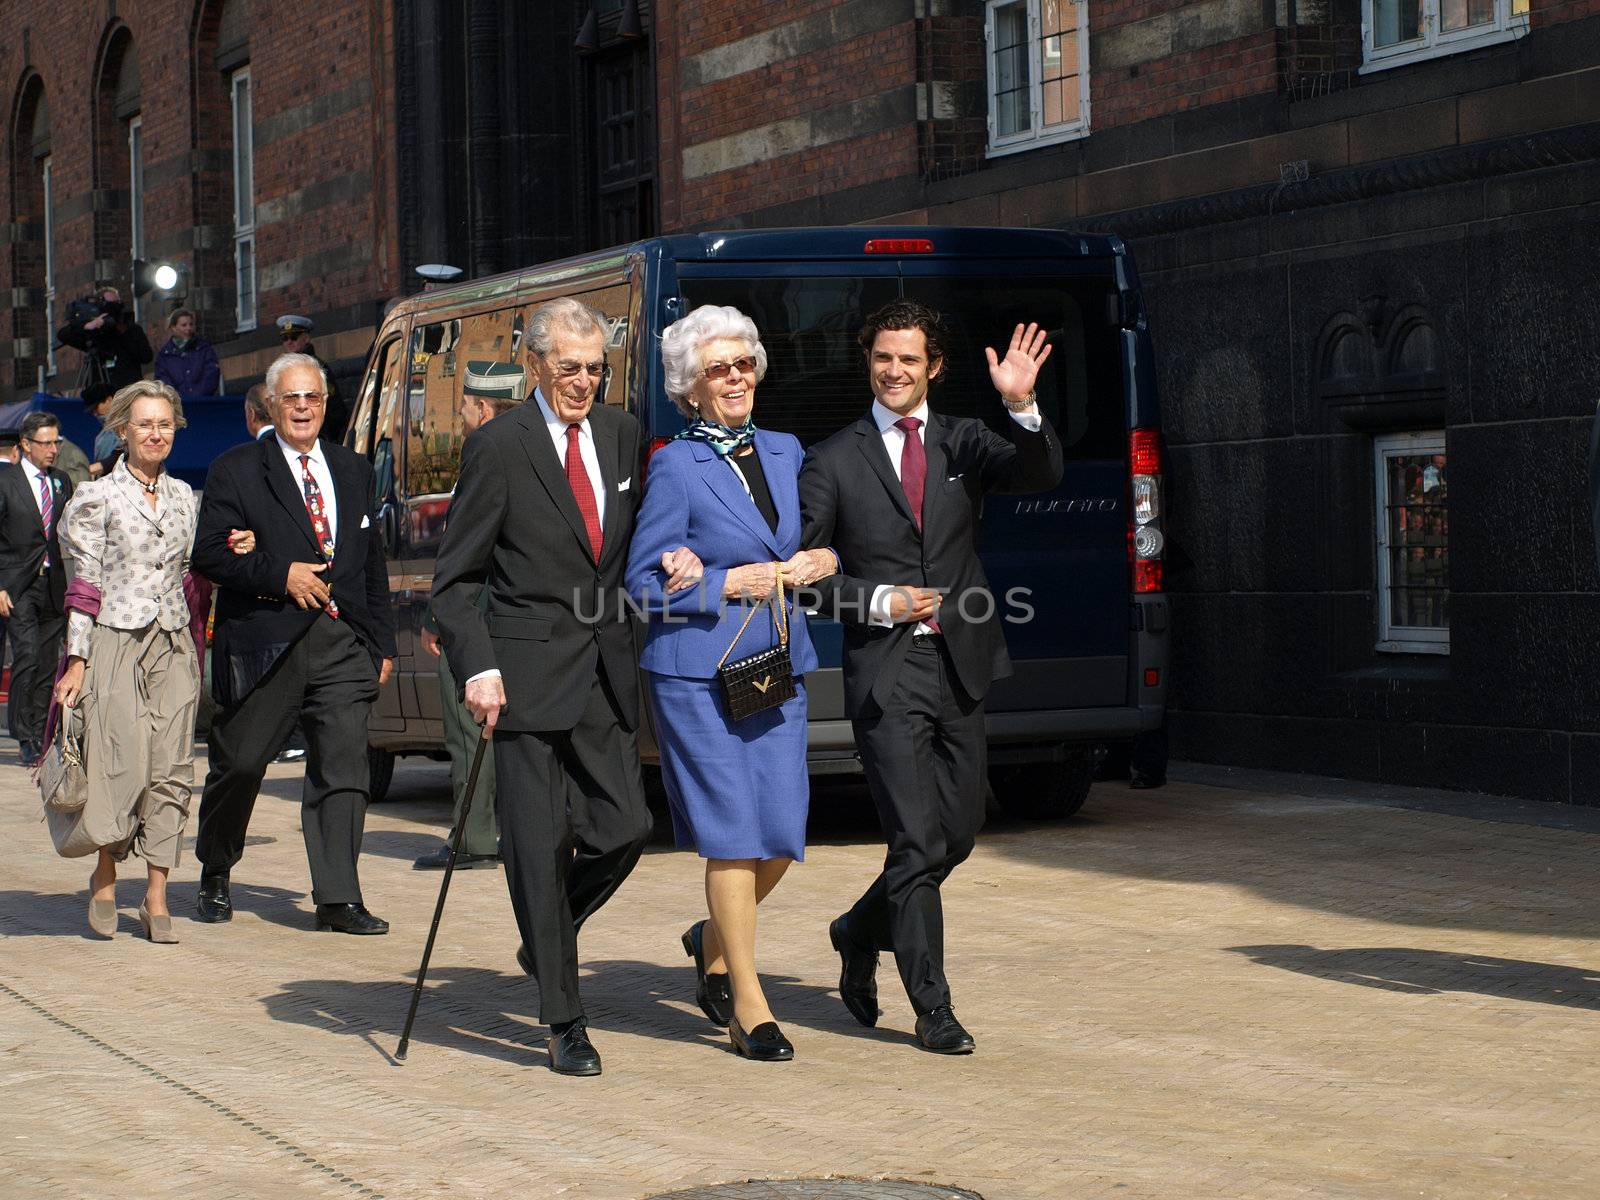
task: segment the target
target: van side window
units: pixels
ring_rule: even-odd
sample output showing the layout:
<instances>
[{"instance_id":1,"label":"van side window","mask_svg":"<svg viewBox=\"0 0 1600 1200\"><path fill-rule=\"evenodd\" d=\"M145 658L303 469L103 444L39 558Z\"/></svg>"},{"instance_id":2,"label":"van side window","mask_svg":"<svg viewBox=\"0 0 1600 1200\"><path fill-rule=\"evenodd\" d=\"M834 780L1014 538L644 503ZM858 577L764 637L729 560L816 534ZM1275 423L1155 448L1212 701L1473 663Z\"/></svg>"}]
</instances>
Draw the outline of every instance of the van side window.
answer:
<instances>
[{"instance_id":1,"label":"van side window","mask_svg":"<svg viewBox=\"0 0 1600 1200\"><path fill-rule=\"evenodd\" d=\"M632 308L632 289L627 282L612 286L573 294L574 298L598 310L607 320L606 362L610 370L604 401L609 405L626 406L633 390L633 374L635 357L628 352L633 339L636 316Z\"/></svg>"},{"instance_id":2,"label":"van side window","mask_svg":"<svg viewBox=\"0 0 1600 1200\"><path fill-rule=\"evenodd\" d=\"M462 389L469 361L516 361L521 329L516 310L508 308L415 327L411 341L405 406L406 442L405 478L408 515L408 545L410 553L424 553L442 538L449 497L455 488L466 430L461 417Z\"/></svg>"}]
</instances>

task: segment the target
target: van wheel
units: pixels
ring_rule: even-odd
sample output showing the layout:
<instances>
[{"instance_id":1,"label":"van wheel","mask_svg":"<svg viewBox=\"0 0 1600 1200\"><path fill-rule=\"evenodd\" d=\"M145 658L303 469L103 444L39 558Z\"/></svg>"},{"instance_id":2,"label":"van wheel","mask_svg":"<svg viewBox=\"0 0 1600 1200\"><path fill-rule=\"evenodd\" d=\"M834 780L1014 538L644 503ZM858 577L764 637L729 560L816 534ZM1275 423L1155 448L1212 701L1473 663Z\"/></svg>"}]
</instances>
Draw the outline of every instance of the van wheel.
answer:
<instances>
[{"instance_id":1,"label":"van wheel","mask_svg":"<svg viewBox=\"0 0 1600 1200\"><path fill-rule=\"evenodd\" d=\"M1086 752L1073 754L1062 761L998 766L990 769L990 778L996 799L1002 811L1012 818L1025 820L1064 819L1078 813L1086 800L1092 780L1094 756Z\"/></svg>"},{"instance_id":2,"label":"van wheel","mask_svg":"<svg viewBox=\"0 0 1600 1200\"><path fill-rule=\"evenodd\" d=\"M393 752L369 746L367 753L369 766L369 803L380 803L387 800L397 756Z\"/></svg>"}]
</instances>

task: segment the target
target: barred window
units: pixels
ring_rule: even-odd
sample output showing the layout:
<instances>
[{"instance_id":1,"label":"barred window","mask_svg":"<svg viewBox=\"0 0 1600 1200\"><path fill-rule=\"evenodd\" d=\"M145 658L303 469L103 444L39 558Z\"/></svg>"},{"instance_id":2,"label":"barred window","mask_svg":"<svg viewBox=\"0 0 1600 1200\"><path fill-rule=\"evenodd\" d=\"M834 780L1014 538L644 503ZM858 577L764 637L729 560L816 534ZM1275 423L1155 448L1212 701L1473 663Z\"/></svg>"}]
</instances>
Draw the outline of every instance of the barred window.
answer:
<instances>
[{"instance_id":1,"label":"barred window","mask_svg":"<svg viewBox=\"0 0 1600 1200\"><path fill-rule=\"evenodd\" d=\"M1378 559L1379 650L1418 653L1449 653L1449 617L1448 461L1443 431L1384 436L1375 439Z\"/></svg>"}]
</instances>

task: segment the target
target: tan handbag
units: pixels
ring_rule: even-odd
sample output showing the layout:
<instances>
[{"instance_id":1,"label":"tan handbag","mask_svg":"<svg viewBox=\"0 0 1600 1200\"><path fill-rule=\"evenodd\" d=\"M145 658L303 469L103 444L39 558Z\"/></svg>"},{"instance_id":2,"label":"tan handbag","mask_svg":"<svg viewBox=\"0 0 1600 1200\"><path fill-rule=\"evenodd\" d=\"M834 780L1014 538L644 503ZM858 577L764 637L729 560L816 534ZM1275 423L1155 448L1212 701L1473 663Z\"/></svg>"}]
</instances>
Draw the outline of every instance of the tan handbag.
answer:
<instances>
[{"instance_id":1,"label":"tan handbag","mask_svg":"<svg viewBox=\"0 0 1600 1200\"><path fill-rule=\"evenodd\" d=\"M42 801L47 811L73 815L83 809L87 799L88 785L83 759L82 743L84 723L80 705L72 708L62 708L55 736L43 758L38 778Z\"/></svg>"}]
</instances>

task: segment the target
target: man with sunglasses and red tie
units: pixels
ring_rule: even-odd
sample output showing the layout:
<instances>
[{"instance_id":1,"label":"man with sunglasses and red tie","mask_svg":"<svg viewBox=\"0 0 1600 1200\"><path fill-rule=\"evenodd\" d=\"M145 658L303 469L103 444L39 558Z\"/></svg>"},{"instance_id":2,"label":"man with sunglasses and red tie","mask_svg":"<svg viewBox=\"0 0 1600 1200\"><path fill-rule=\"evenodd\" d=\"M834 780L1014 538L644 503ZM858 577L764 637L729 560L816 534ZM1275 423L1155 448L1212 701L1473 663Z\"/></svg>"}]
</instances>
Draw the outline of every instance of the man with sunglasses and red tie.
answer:
<instances>
[{"instance_id":1,"label":"man with sunglasses and red tie","mask_svg":"<svg viewBox=\"0 0 1600 1200\"><path fill-rule=\"evenodd\" d=\"M608 327L599 312L563 296L534 311L525 330L529 361L538 386L532 399L469 435L434 578L433 611L468 710L493 738L501 854L521 939L517 962L538 981L541 1021L550 1026L549 1066L559 1074L598 1075L601 1058L590 1040L578 983L577 932L614 892L635 865L652 827L642 788L636 735L640 711L634 617L625 600L624 575L642 483L643 448L640 427L633 415L603 402ZM681 547L662 555L671 585L700 574L700 560ZM477 602L487 583L487 612Z\"/></svg>"},{"instance_id":2,"label":"man with sunglasses and red tie","mask_svg":"<svg viewBox=\"0 0 1600 1200\"><path fill-rule=\"evenodd\" d=\"M387 933L389 925L364 908L357 866L370 784L366 746L368 711L392 669L396 648L384 550L372 505L373 469L363 457L320 437L326 405L327 378L315 358L293 353L276 358L265 376L273 433L223 453L208 471L196 532L193 567L219 586L213 647L213 692L220 706L209 737L210 764L200 809L196 854L202 864L198 919L215 923L232 919L231 873L243 854L248 823L266 766L298 721L308 744L301 817L319 929L366 935ZM241 531L253 535L242 552L234 544Z\"/></svg>"},{"instance_id":3,"label":"man with sunglasses and red tie","mask_svg":"<svg viewBox=\"0 0 1600 1200\"><path fill-rule=\"evenodd\" d=\"M14 651L8 710L11 735L18 740L21 764L32 767L41 754L40 740L66 623L63 605L66 581L56 525L73 489L70 479L54 466L60 446L59 419L50 413L32 412L23 419L20 432L21 459L15 467L0 472L0 615Z\"/></svg>"},{"instance_id":4,"label":"man with sunglasses and red tie","mask_svg":"<svg viewBox=\"0 0 1600 1200\"><path fill-rule=\"evenodd\" d=\"M971 1054L976 1042L956 1018L945 972L941 884L972 850L984 813L986 764L985 695L995 679L1011 674L997 598L992 596L977 550L978 524L986 493L1049 491L1064 473L1060 440L1036 404L1035 381L1052 350L1038 325L1017 325L1005 350L985 349L990 378L1008 415L994 431L980 418L951 418L929 408L929 392L944 376L952 337L936 310L904 299L870 314L859 337L875 402L864 418L810 449L799 482L807 547L831 546L840 557L841 572L818 582L824 612L844 621L844 703L888 845L883 870L854 905L829 926L830 941L841 957L840 997L859 1022L874 1027L879 1016L876 970L879 951L891 951L914 1012L916 1044L936 1054Z\"/></svg>"}]
</instances>

